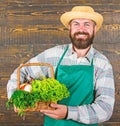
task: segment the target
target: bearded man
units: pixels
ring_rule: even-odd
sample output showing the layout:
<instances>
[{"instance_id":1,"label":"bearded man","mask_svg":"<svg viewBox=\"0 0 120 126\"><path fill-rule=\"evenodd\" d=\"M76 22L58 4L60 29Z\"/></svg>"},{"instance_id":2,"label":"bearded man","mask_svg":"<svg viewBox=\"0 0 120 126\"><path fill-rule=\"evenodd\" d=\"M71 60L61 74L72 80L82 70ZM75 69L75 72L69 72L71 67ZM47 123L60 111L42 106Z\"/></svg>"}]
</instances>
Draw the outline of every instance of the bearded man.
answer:
<instances>
[{"instance_id":1,"label":"bearded man","mask_svg":"<svg viewBox=\"0 0 120 126\"><path fill-rule=\"evenodd\" d=\"M102 54L93 47L93 41L94 37L101 27L103 22L103 16L100 14L94 11L94 9L89 6L74 6L72 10L63 14L60 19L64 26L69 29L69 33L71 44L60 45L46 50L28 61L29 63L38 62L44 62L52 64L55 72L55 78L62 83L66 85L66 86L70 92L70 96L67 98L60 101L56 104L50 104L55 110L41 110L40 112L45 115L44 126L87 126L85 125L94 126L98 126L99 123L109 120L112 114L115 100L114 80L112 67L108 59ZM23 82L30 77L34 78L38 78L42 75L43 76L50 77L48 67L44 68L40 67L36 69L31 67L27 68L21 69L21 82ZM17 88L17 73L18 72L14 71L7 85L8 98L10 98L13 93ZM31 76L27 78L27 76Z\"/></svg>"}]
</instances>

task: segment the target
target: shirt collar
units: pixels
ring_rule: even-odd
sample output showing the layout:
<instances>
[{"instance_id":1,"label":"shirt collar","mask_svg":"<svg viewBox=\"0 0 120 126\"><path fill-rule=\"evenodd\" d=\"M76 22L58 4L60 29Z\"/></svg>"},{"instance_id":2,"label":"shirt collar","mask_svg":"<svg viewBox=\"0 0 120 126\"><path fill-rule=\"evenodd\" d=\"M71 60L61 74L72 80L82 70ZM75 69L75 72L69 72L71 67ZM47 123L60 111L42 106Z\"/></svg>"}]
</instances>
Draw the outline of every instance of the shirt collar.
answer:
<instances>
[{"instance_id":1,"label":"shirt collar","mask_svg":"<svg viewBox=\"0 0 120 126\"><path fill-rule=\"evenodd\" d=\"M94 49L92 44L88 52L88 53L83 57L87 59L89 63L91 63L94 55ZM73 49L72 44L69 44L68 52L68 56L70 56L74 54L75 53Z\"/></svg>"}]
</instances>

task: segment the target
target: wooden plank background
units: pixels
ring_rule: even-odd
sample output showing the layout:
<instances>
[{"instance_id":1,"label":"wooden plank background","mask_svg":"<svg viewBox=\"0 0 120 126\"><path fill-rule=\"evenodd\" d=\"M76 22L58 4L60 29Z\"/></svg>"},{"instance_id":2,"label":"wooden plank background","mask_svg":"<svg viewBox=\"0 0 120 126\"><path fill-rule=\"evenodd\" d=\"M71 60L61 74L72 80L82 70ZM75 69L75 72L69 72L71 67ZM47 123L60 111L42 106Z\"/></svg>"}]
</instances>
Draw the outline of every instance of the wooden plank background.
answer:
<instances>
[{"instance_id":1,"label":"wooden plank background","mask_svg":"<svg viewBox=\"0 0 120 126\"><path fill-rule=\"evenodd\" d=\"M39 113L28 113L26 116L25 120L24 120L11 110L8 111L5 106L7 100L6 95L6 85L9 78L14 69L20 64L25 62L32 57L36 55L46 49L54 46L59 44L70 43L67 29L60 23L59 19L62 13L70 10L73 6L78 5L89 5L93 7L97 11L104 15L104 22L103 26L100 31L95 38L94 43L95 47L99 50L109 58L113 66L115 78L116 96L116 100L114 112L112 118L107 122L99 125L102 126L120 126L120 67L120 1L118 0L59 0L0 0L0 126L43 126L43 116Z\"/></svg>"}]
</instances>

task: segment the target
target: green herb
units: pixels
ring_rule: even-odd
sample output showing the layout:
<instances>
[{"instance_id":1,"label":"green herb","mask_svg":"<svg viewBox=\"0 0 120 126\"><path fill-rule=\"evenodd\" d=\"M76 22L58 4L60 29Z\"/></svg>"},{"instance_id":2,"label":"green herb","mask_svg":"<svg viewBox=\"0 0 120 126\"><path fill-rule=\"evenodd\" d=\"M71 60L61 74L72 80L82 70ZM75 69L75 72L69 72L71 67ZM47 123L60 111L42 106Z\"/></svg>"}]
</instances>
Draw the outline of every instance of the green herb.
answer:
<instances>
[{"instance_id":1,"label":"green herb","mask_svg":"<svg viewBox=\"0 0 120 126\"><path fill-rule=\"evenodd\" d=\"M11 98L8 100L6 104L7 108L11 107L9 106L11 105L15 106L19 109L18 114L22 116L23 114L24 116L24 110L28 108L28 107L32 107L30 108L34 107L36 100L36 98L35 100L33 94L22 90L16 90L13 94Z\"/></svg>"}]
</instances>

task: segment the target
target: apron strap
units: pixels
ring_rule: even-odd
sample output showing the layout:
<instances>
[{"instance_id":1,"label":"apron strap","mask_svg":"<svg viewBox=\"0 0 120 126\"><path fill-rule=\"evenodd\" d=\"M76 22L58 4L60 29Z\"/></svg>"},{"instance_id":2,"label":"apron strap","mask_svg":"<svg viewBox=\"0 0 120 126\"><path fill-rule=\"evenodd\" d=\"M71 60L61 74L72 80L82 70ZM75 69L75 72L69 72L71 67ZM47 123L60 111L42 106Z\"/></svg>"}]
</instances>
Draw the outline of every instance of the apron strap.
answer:
<instances>
[{"instance_id":1,"label":"apron strap","mask_svg":"<svg viewBox=\"0 0 120 126\"><path fill-rule=\"evenodd\" d=\"M63 58L67 51L69 47L69 45L68 45L65 50L60 59L57 65L55 72L55 78L56 78L58 67L63 59ZM95 66L93 64L93 59L92 57L91 66Z\"/></svg>"},{"instance_id":2,"label":"apron strap","mask_svg":"<svg viewBox=\"0 0 120 126\"><path fill-rule=\"evenodd\" d=\"M55 78L56 78L58 67L60 64L63 58L67 51L69 47L69 45L68 45L65 50L60 59L57 65L55 72Z\"/></svg>"},{"instance_id":3,"label":"apron strap","mask_svg":"<svg viewBox=\"0 0 120 126\"><path fill-rule=\"evenodd\" d=\"M93 64L93 59L92 57L91 66L95 66Z\"/></svg>"}]
</instances>

